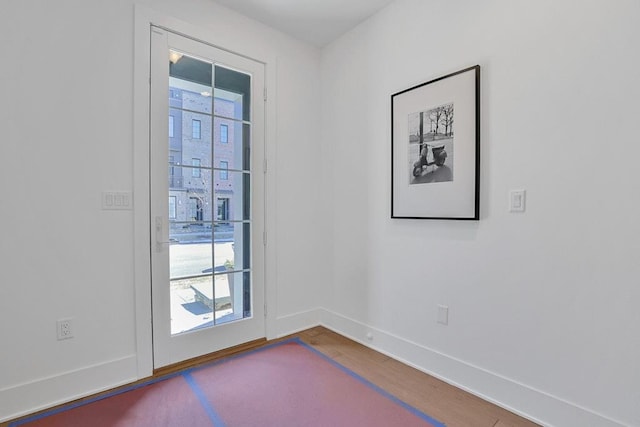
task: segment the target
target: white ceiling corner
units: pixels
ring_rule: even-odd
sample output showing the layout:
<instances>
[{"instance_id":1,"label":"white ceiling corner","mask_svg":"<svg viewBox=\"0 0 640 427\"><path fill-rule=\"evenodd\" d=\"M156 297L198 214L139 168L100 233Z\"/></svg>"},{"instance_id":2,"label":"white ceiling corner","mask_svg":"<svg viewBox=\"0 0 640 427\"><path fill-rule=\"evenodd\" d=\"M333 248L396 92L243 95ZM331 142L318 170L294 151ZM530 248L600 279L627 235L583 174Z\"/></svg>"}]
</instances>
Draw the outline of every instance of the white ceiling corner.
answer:
<instances>
[{"instance_id":1,"label":"white ceiling corner","mask_svg":"<svg viewBox=\"0 0 640 427\"><path fill-rule=\"evenodd\" d=\"M242 14L288 34L298 39L319 47L323 47L362 22L382 8L395 0L214 0L218 3Z\"/></svg>"}]
</instances>

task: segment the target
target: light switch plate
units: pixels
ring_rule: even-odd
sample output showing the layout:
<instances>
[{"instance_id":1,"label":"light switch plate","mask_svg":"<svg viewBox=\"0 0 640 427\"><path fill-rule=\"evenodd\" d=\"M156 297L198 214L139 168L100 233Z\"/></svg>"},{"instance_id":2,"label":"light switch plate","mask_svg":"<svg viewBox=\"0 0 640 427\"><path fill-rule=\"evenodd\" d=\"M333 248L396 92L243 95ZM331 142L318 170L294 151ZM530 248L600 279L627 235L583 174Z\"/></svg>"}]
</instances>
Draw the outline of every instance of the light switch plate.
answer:
<instances>
[{"instance_id":1,"label":"light switch plate","mask_svg":"<svg viewBox=\"0 0 640 427\"><path fill-rule=\"evenodd\" d=\"M132 210L132 193L127 191L106 191L102 193L102 210Z\"/></svg>"},{"instance_id":2,"label":"light switch plate","mask_svg":"<svg viewBox=\"0 0 640 427\"><path fill-rule=\"evenodd\" d=\"M526 190L511 190L509 198L509 212L518 212L520 213L525 212L526 204Z\"/></svg>"}]
</instances>

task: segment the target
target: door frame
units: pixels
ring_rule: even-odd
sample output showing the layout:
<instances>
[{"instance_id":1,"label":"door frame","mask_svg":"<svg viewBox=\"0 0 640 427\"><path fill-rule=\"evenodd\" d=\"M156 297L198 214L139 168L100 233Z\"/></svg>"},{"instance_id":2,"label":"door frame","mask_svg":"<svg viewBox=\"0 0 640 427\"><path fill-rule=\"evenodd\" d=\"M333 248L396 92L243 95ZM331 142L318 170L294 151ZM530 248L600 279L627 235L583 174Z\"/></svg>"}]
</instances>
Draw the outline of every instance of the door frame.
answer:
<instances>
[{"instance_id":1,"label":"door frame","mask_svg":"<svg viewBox=\"0 0 640 427\"><path fill-rule=\"evenodd\" d=\"M261 94L265 88L263 64L155 26L151 30L152 45L151 74L151 210L153 244L152 261L152 299L154 370L265 337L264 248L263 242L265 190L262 169L265 149L264 140L264 100ZM232 321L219 323L210 317L211 327L201 327L181 332L174 332L173 307L177 297L170 290L173 283L171 269L173 260L171 253L181 245L165 244L171 237L168 200L171 188L168 183L168 159L171 145L168 134L168 117L172 104L168 93L173 85L186 90L183 86L190 78L177 76L172 81L168 58L170 50L176 50L207 65L211 72L211 82L193 90L198 94L203 90L209 90L213 96L201 100L210 103L211 111L200 114L182 111L182 119L186 120L184 133L188 135L189 116L202 123L202 136L196 126L193 135L199 142L182 141L183 155L191 149L204 150L197 161L189 163L188 157L179 164L196 164L210 169L183 169L183 176L210 178L201 188L210 200L213 209L213 199L220 194L215 183L222 172L215 169L220 159L214 129L225 118L215 113L219 100L213 88L218 88L218 71L227 70L248 77L249 88L237 89L238 94L249 90L242 106L251 113L232 117L237 137L235 155L227 158L233 163L231 170L236 170L228 182L233 184L234 198L238 203L234 220L243 222L234 224L235 260L238 273L234 273L237 301L243 301L242 316ZM207 221L215 218L204 218L204 205L199 197L192 197L186 194L187 220ZM221 247L212 239L207 246L212 266L218 265L213 261ZM213 290L214 284L225 277L212 271L206 276L201 277ZM247 136L250 141L250 150L246 154L241 147ZM248 205L252 211L248 217L242 213ZM248 196L251 200L247 206L243 203ZM185 178L184 188L191 187ZM234 314L238 315L239 306L235 306ZM244 259L249 250L251 259ZM250 315L245 313L249 308L246 304L250 304ZM246 298L245 292L250 292L250 298ZM250 290L244 288L250 283ZM191 274L202 273L194 270Z\"/></svg>"},{"instance_id":2,"label":"door frame","mask_svg":"<svg viewBox=\"0 0 640 427\"><path fill-rule=\"evenodd\" d=\"M276 186L274 168L276 151L275 147L276 135L276 61L274 53L237 30L229 30L229 26L213 25L211 29L194 25L141 5L135 4L134 60L133 153L134 182L133 187L133 210L134 232L133 239L135 304L137 379L153 375L152 303L151 298L151 257L152 245L150 207L150 86L151 26L157 26L261 63L265 64L265 162L264 166L265 194L265 264L264 268L265 316L265 332L267 340L276 338L277 291L276 286L276 225L275 216Z\"/></svg>"}]
</instances>

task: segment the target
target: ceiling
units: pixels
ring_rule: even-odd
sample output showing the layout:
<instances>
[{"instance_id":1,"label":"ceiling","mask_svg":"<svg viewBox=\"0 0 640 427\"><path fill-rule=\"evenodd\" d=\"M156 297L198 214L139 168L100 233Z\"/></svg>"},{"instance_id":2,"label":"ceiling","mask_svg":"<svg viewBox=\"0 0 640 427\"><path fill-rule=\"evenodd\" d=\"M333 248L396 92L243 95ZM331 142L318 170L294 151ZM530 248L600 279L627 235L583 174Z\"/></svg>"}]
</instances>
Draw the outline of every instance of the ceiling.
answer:
<instances>
[{"instance_id":1,"label":"ceiling","mask_svg":"<svg viewBox=\"0 0 640 427\"><path fill-rule=\"evenodd\" d=\"M357 25L394 0L214 0L218 3L303 41L310 43L318 47L323 47Z\"/></svg>"}]
</instances>

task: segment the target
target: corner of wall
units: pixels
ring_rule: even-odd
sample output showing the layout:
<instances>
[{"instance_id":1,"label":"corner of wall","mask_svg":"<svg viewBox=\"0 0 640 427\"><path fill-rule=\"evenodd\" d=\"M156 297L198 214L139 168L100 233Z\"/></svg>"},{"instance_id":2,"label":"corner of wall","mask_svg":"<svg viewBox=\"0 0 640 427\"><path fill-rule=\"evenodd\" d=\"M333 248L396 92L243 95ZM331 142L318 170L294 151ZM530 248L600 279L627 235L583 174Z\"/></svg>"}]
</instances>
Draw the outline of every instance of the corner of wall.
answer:
<instances>
[{"instance_id":1,"label":"corner of wall","mask_svg":"<svg viewBox=\"0 0 640 427\"><path fill-rule=\"evenodd\" d=\"M625 424L580 406L495 373L386 331L376 328L326 309L318 309L320 325L439 379L443 381L541 425L554 426L580 425L585 426L619 427ZM545 414L542 416L533 414Z\"/></svg>"}]
</instances>

